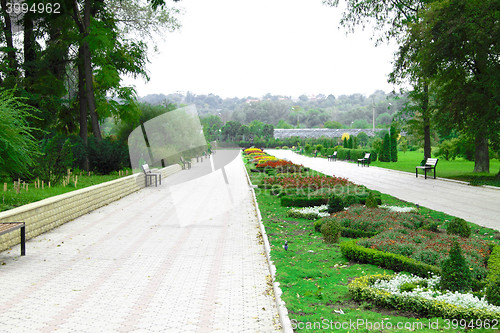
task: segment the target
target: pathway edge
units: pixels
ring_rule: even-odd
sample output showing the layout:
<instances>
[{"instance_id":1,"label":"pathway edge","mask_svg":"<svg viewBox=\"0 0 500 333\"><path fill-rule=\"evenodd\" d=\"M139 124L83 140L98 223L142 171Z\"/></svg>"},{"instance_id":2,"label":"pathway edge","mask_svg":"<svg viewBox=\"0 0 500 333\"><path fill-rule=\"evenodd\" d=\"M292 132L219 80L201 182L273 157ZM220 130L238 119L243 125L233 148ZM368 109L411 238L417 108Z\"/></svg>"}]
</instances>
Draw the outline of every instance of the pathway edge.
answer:
<instances>
[{"instance_id":1,"label":"pathway edge","mask_svg":"<svg viewBox=\"0 0 500 333\"><path fill-rule=\"evenodd\" d=\"M265 228L262 222L262 218L256 197L255 192L247 171L245 166L243 163L243 168L247 177L247 181L251 191L258 221L264 244L265 252L269 270L271 275L275 300L283 332L288 333L293 333L292 323L291 323L285 303L281 298L282 291L279 285L275 278L276 267L271 259L270 254L271 250L269 241L266 233Z\"/></svg>"}]
</instances>

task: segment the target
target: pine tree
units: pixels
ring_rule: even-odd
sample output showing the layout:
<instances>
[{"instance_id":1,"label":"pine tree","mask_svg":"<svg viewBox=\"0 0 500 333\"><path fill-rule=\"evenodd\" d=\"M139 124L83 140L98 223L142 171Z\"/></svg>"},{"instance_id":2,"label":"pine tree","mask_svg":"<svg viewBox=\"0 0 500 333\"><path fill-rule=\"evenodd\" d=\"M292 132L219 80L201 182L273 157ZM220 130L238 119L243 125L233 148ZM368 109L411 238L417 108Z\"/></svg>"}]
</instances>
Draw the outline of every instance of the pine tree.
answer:
<instances>
[{"instance_id":1,"label":"pine tree","mask_svg":"<svg viewBox=\"0 0 500 333\"><path fill-rule=\"evenodd\" d=\"M454 240L449 253L449 258L443 261L441 267L442 271L440 285L442 290L459 291L467 291L471 288L472 280L470 270L462 253L460 246L456 240Z\"/></svg>"}]
</instances>

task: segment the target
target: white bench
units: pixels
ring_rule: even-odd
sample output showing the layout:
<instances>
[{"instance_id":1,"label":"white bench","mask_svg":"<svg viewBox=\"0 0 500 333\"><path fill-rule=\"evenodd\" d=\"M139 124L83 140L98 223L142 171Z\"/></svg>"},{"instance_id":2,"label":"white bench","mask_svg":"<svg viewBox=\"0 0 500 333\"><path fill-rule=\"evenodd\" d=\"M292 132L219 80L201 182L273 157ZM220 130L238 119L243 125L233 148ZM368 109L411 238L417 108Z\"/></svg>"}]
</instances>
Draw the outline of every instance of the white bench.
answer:
<instances>
[{"instance_id":1,"label":"white bench","mask_svg":"<svg viewBox=\"0 0 500 333\"><path fill-rule=\"evenodd\" d=\"M358 159L358 161L357 159L358 167L360 162L362 166L367 165L369 167L370 162L370 158L371 154L369 153L365 153L365 154L364 158Z\"/></svg>"},{"instance_id":2,"label":"white bench","mask_svg":"<svg viewBox=\"0 0 500 333\"><path fill-rule=\"evenodd\" d=\"M424 177L426 180L427 176L427 170L434 170L434 179L436 179L436 167L438 160L437 158L427 158L423 166L416 166L416 177L418 177L418 169L423 169L424 171Z\"/></svg>"},{"instance_id":3,"label":"white bench","mask_svg":"<svg viewBox=\"0 0 500 333\"><path fill-rule=\"evenodd\" d=\"M158 176L159 178L159 182L161 186L161 173L151 171L148 164L145 164L141 166L145 175L145 185L147 188L148 184L148 177L150 180L150 186L152 183L152 179L154 176L155 180L155 186L159 185L158 184Z\"/></svg>"}]
</instances>

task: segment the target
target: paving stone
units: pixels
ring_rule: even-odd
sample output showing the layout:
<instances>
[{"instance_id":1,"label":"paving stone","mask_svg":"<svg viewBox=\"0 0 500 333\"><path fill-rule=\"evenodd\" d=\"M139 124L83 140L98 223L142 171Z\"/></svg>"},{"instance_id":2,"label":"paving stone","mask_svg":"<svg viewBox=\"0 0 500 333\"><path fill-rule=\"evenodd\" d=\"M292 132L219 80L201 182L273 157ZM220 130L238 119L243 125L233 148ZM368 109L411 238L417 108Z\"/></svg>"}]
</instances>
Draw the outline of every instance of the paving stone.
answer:
<instances>
[{"instance_id":1,"label":"paving stone","mask_svg":"<svg viewBox=\"0 0 500 333\"><path fill-rule=\"evenodd\" d=\"M267 288L266 277L269 273L263 246L258 244L258 222L241 160L237 159L224 167L228 181L227 185L221 170L187 182L175 181L191 171L196 172L197 163L189 170L184 170L165 179L161 186L146 188L28 241L26 257L17 257L18 247L0 254L0 262L7 263L0 267L0 277L5 291L0 300L0 332L209 332L217 330L224 332L240 332L242 328L255 332L272 332L281 331L276 319L277 311L273 296L263 296Z\"/></svg>"}]
</instances>

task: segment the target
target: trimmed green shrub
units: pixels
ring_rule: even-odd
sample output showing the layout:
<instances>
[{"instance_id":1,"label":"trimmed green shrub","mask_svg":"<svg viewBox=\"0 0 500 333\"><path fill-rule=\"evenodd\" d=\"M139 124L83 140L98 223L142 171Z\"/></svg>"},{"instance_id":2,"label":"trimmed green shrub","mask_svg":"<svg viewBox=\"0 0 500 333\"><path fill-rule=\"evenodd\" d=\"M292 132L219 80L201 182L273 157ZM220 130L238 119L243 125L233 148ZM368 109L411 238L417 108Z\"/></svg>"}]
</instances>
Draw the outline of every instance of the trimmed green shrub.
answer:
<instances>
[{"instance_id":1,"label":"trimmed green shrub","mask_svg":"<svg viewBox=\"0 0 500 333\"><path fill-rule=\"evenodd\" d=\"M328 201L328 213L332 214L333 213L341 211L345 210L344 209L344 201L342 197L334 194L335 195L332 195Z\"/></svg>"},{"instance_id":2,"label":"trimmed green shrub","mask_svg":"<svg viewBox=\"0 0 500 333\"><path fill-rule=\"evenodd\" d=\"M365 205L368 208L378 208L378 204L377 199L376 200L374 193L370 191L366 200Z\"/></svg>"},{"instance_id":3,"label":"trimmed green shrub","mask_svg":"<svg viewBox=\"0 0 500 333\"><path fill-rule=\"evenodd\" d=\"M470 237L471 231L471 229L467 222L463 219L459 218L454 218L454 219L450 221L447 227L447 232L450 234L454 234L462 237L466 237L466 238Z\"/></svg>"},{"instance_id":4,"label":"trimmed green shrub","mask_svg":"<svg viewBox=\"0 0 500 333\"><path fill-rule=\"evenodd\" d=\"M296 196L283 196L280 200L280 205L284 207L310 207L323 205L328 203L328 199L324 197L316 197Z\"/></svg>"},{"instance_id":5,"label":"trimmed green shrub","mask_svg":"<svg viewBox=\"0 0 500 333\"><path fill-rule=\"evenodd\" d=\"M493 305L500 306L500 246L496 246L493 250L489 258L488 263L488 274L486 280L487 282L485 295L488 302Z\"/></svg>"},{"instance_id":6,"label":"trimmed green shrub","mask_svg":"<svg viewBox=\"0 0 500 333\"><path fill-rule=\"evenodd\" d=\"M469 291L472 285L472 280L469 268L462 253L461 249L457 241L454 240L449 254L449 258L444 261L441 266L442 271L440 283L440 287L445 290L456 291Z\"/></svg>"},{"instance_id":7,"label":"trimmed green shrub","mask_svg":"<svg viewBox=\"0 0 500 333\"><path fill-rule=\"evenodd\" d=\"M355 204L359 204L360 202L360 201L359 197L353 194L348 194L343 197L344 207L348 207Z\"/></svg>"},{"instance_id":8,"label":"trimmed green shrub","mask_svg":"<svg viewBox=\"0 0 500 333\"><path fill-rule=\"evenodd\" d=\"M325 218L321 218L323 219L319 219L314 222L313 225L316 232L321 232L321 227L324 222L325 222Z\"/></svg>"},{"instance_id":9,"label":"trimmed green shrub","mask_svg":"<svg viewBox=\"0 0 500 333\"><path fill-rule=\"evenodd\" d=\"M339 241L341 233L341 227L337 220L327 220L322 224L320 229L326 242L329 243L336 243Z\"/></svg>"},{"instance_id":10,"label":"trimmed green shrub","mask_svg":"<svg viewBox=\"0 0 500 333\"><path fill-rule=\"evenodd\" d=\"M357 240L340 242L340 248L342 253L347 259L363 263L367 263L382 267L396 271L405 271L423 277L429 277L435 274L440 274L441 270L439 267L426 264L399 254L389 253L373 249L367 248L357 245Z\"/></svg>"}]
</instances>

